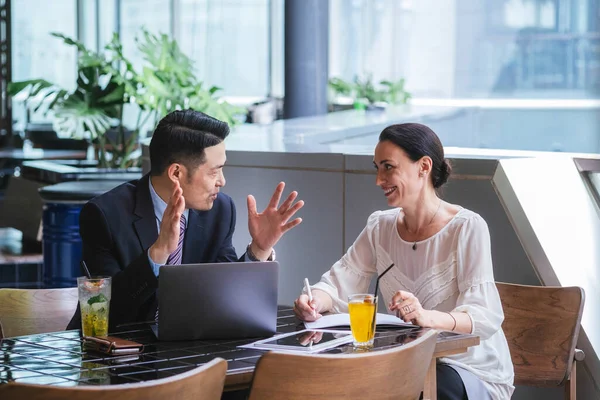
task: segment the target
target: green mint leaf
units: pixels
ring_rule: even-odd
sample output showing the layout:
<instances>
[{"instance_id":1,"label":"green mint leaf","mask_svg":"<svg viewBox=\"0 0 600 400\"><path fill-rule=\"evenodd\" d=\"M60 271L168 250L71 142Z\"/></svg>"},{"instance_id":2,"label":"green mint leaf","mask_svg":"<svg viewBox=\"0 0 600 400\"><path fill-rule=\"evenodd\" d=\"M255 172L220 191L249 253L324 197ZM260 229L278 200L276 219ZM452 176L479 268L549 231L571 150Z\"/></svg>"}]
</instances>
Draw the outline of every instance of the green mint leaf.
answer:
<instances>
[{"instance_id":1,"label":"green mint leaf","mask_svg":"<svg viewBox=\"0 0 600 400\"><path fill-rule=\"evenodd\" d=\"M96 296L92 297L87 301L88 305L91 305L97 303L106 302L109 300L104 296L105 295L101 293Z\"/></svg>"}]
</instances>

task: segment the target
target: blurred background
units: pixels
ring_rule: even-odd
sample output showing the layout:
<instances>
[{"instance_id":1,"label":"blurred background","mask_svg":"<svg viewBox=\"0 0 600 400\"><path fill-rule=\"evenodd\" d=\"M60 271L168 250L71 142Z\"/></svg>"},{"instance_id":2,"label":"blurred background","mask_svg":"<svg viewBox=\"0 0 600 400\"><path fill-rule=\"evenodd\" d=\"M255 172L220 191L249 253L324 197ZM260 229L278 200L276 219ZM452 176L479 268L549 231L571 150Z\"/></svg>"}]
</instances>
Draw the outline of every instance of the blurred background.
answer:
<instances>
[{"instance_id":1,"label":"blurred background","mask_svg":"<svg viewBox=\"0 0 600 400\"><path fill-rule=\"evenodd\" d=\"M600 115L598 111L600 91L600 1L593 0L329 0L328 78L354 82L404 81L404 88L412 97L411 104L459 107L463 111L441 121L437 130L453 129L451 146L581 152L599 152ZM114 32L120 35L124 53L137 68L142 67L143 59L134 42L142 27L155 34L164 33L175 39L181 50L194 62L197 75L203 82L222 88L221 95L230 102L246 106L285 97L284 0L55 0L50 4L43 0L19 0L12 3L12 81L42 78L68 89L74 89L77 64L77 51L49 34L56 31L77 39L90 49L100 51L111 39ZM12 104L15 131L22 131L28 122L46 122L50 117L32 113L28 117L18 95ZM329 89L330 110L347 99L336 97ZM372 143L373 137L368 136L342 142L352 144ZM282 102L275 102L275 113L267 118L282 118ZM125 121L134 120L133 112L126 113Z\"/></svg>"}]
</instances>

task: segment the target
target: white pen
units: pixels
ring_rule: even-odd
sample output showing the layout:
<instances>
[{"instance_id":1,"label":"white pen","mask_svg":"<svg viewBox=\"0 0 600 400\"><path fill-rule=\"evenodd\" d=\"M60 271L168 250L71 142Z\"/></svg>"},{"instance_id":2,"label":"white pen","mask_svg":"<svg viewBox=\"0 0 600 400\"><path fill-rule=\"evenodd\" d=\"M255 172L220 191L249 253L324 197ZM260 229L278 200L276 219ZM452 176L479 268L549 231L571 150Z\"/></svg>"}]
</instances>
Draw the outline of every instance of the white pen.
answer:
<instances>
[{"instance_id":1,"label":"white pen","mask_svg":"<svg viewBox=\"0 0 600 400\"><path fill-rule=\"evenodd\" d=\"M304 281L305 289L307 293L309 300L309 305L313 300L313 298L308 278L305 278ZM313 316L316 317L316 310L313 309ZM312 309L312 304L311 307Z\"/></svg>"}]
</instances>

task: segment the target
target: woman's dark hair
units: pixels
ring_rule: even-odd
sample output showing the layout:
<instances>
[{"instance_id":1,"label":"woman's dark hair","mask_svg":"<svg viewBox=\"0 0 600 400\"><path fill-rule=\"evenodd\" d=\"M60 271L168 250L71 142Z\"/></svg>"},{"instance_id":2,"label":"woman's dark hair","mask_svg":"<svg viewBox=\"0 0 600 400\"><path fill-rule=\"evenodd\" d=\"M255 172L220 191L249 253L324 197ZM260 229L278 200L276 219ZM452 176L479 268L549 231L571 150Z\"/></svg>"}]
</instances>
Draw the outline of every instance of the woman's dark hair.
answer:
<instances>
[{"instance_id":1,"label":"woman's dark hair","mask_svg":"<svg viewBox=\"0 0 600 400\"><path fill-rule=\"evenodd\" d=\"M445 184L452 170L451 166L444 156L444 152L443 147L439 138L430 128L424 125L416 123L405 123L403 124L397 124L386 127L381 133L379 137L379 142L389 141L403 149L411 160L416 162L424 156L429 156L433 161L431 176L432 183L434 188L438 188Z\"/></svg>"},{"instance_id":2,"label":"woman's dark hair","mask_svg":"<svg viewBox=\"0 0 600 400\"><path fill-rule=\"evenodd\" d=\"M172 111L162 119L161 119L153 134L149 148L150 152L151 174L155 176L160 175L173 163L181 163L189 170L193 170L198 166L205 162L205 148L217 145L223 141L229 134L229 127L226 123L200 112L192 110Z\"/></svg>"}]
</instances>

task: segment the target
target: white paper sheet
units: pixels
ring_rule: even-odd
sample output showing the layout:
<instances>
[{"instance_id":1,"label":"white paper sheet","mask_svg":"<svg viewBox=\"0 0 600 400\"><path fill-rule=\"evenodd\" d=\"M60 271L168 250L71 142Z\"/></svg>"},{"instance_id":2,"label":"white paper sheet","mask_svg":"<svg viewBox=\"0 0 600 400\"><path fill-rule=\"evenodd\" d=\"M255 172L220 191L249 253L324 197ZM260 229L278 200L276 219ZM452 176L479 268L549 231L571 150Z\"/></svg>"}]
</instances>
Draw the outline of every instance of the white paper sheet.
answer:
<instances>
[{"instance_id":1,"label":"white paper sheet","mask_svg":"<svg viewBox=\"0 0 600 400\"><path fill-rule=\"evenodd\" d=\"M320 329L333 327L350 326L350 321L349 314L345 313L341 313L339 314L332 314L326 315L313 322L304 322L305 327L308 329ZM381 313L377 313L376 320L376 325L410 326L414 325L405 322L401 319L393 315Z\"/></svg>"}]
</instances>

